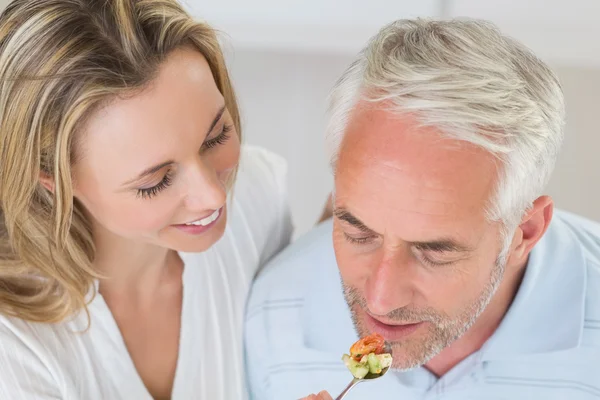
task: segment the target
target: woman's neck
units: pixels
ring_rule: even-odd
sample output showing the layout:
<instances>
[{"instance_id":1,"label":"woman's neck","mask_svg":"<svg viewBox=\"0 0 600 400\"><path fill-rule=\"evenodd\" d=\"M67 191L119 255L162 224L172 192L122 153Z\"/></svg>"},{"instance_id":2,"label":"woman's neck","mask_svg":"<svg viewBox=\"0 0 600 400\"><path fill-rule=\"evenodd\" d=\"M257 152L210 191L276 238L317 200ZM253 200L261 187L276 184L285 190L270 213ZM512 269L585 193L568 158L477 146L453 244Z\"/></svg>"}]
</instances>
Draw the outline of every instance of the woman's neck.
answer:
<instances>
[{"instance_id":1,"label":"woman's neck","mask_svg":"<svg viewBox=\"0 0 600 400\"><path fill-rule=\"evenodd\" d=\"M108 296L112 297L133 296L142 300L156 293L159 287L174 280L181 281L182 265L177 252L150 243L131 240L118 236L101 227L94 228L94 240L96 248L95 258L93 263L94 267L104 278L100 279L99 291L104 297Z\"/></svg>"}]
</instances>

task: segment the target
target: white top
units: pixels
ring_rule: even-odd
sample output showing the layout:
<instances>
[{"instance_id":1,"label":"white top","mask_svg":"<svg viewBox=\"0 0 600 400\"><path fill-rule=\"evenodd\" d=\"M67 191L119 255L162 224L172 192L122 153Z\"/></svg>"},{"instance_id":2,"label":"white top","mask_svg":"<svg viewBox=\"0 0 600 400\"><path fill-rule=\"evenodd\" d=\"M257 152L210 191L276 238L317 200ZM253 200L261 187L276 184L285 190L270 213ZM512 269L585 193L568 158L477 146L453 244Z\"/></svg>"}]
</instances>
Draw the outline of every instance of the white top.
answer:
<instances>
[{"instance_id":1,"label":"white top","mask_svg":"<svg viewBox=\"0 0 600 400\"><path fill-rule=\"evenodd\" d=\"M423 367L404 372L391 371L377 381L359 384L344 400L373 399L423 400L591 400L600 398L600 224L563 212L556 212L547 232L532 251L523 280L513 302L499 327L482 348L461 362L439 379ZM322 225L283 251L257 278L247 308L247 355L251 388L256 400L289 400L327 389L335 398L350 381L352 376L341 361L341 356L357 338L343 294L331 240L331 222Z\"/></svg>"},{"instance_id":2,"label":"white top","mask_svg":"<svg viewBox=\"0 0 600 400\"><path fill-rule=\"evenodd\" d=\"M242 400L247 398L243 367L242 332L245 303L251 282L260 265L290 242L291 230L285 187L286 164L283 159L262 149L244 147L238 177L228 213L228 224L223 238L207 252L179 254L184 262L183 285L183 300L179 351L172 400L221 399ZM32 323L17 319L0 316L0 399L13 400L59 399L64 400L145 400L151 398L136 370L110 311L99 294L90 305L91 327L87 333L77 333L85 329L87 321L84 312L68 322L54 325Z\"/></svg>"}]
</instances>

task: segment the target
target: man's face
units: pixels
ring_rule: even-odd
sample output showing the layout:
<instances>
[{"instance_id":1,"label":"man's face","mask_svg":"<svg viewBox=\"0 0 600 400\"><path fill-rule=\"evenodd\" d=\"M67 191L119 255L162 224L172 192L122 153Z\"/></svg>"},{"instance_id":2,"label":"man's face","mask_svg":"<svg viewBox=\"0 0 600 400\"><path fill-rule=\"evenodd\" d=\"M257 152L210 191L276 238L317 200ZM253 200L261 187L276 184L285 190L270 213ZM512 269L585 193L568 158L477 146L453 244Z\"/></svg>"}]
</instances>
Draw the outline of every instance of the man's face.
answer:
<instances>
[{"instance_id":1,"label":"man's face","mask_svg":"<svg viewBox=\"0 0 600 400\"><path fill-rule=\"evenodd\" d=\"M503 277L504 263L499 259L502 243L499 224L486 222L484 210L495 188L497 169L492 155L472 145L445 138L434 128L420 127L412 117L399 117L371 106L360 105L353 114L342 144L336 170L335 218L333 240L347 299L359 337L374 332L381 333L392 346L395 368L407 369L422 365L467 331L489 302Z\"/></svg>"}]
</instances>

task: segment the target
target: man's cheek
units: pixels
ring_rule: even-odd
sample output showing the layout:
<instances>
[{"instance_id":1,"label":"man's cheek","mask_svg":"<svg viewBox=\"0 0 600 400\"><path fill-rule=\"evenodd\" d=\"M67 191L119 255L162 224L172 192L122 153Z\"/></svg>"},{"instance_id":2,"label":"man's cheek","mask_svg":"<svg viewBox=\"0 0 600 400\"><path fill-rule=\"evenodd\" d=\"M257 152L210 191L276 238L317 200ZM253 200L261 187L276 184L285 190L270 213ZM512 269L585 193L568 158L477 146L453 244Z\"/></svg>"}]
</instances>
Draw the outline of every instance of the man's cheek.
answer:
<instances>
[{"instance_id":1,"label":"man's cheek","mask_svg":"<svg viewBox=\"0 0 600 400\"><path fill-rule=\"evenodd\" d=\"M346 285L356 289L362 290L368 278L368 269L350 259L339 267L341 277L343 281Z\"/></svg>"},{"instance_id":2,"label":"man's cheek","mask_svg":"<svg viewBox=\"0 0 600 400\"><path fill-rule=\"evenodd\" d=\"M338 260L338 264L340 275L342 280L346 285L350 285L352 280L351 277L352 276L347 265L344 266L344 263L340 263Z\"/></svg>"}]
</instances>

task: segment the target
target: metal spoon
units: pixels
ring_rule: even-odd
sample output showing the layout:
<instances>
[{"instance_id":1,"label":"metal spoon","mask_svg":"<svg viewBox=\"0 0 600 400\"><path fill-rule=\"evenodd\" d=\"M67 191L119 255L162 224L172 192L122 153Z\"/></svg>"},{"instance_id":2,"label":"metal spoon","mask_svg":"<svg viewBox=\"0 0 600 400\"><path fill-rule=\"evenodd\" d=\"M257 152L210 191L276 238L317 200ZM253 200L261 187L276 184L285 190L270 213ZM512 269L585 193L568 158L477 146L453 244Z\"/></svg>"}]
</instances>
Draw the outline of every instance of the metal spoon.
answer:
<instances>
[{"instance_id":1,"label":"metal spoon","mask_svg":"<svg viewBox=\"0 0 600 400\"><path fill-rule=\"evenodd\" d=\"M382 377L388 372L389 368L384 368L380 374L373 374L369 373L363 378L354 378L343 391L335 400L342 400L349 392L352 388L361 383L365 381L374 380ZM387 342L384 351L387 353L391 353L391 347Z\"/></svg>"}]
</instances>

